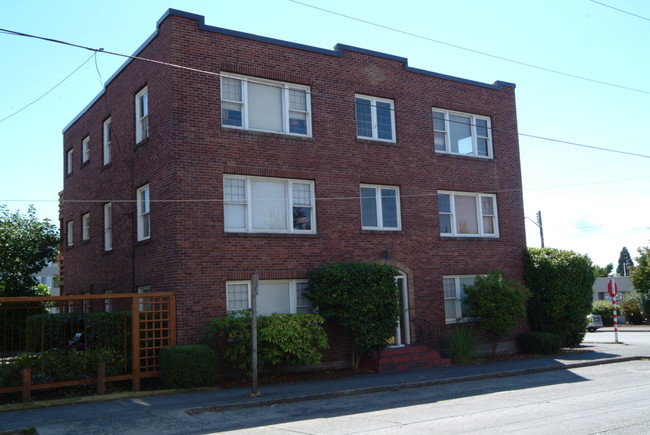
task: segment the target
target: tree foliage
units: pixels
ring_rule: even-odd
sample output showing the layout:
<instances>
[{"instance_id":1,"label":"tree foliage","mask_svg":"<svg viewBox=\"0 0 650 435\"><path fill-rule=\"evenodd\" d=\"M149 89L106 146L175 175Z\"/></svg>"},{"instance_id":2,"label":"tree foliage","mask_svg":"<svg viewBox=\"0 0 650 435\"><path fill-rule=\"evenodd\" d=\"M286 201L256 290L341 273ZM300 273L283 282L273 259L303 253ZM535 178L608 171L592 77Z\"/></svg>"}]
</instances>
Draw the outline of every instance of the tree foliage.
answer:
<instances>
[{"instance_id":1,"label":"tree foliage","mask_svg":"<svg viewBox=\"0 0 650 435\"><path fill-rule=\"evenodd\" d=\"M647 313L644 312L644 306L643 299L647 296L637 292L633 292L626 296L620 306L621 313L629 323L636 325L640 325L645 323Z\"/></svg>"},{"instance_id":2,"label":"tree foliage","mask_svg":"<svg viewBox=\"0 0 650 435\"><path fill-rule=\"evenodd\" d=\"M612 273L613 269L613 263L608 263L605 267L601 267L597 265L594 265L593 268L595 278L602 278L607 277Z\"/></svg>"},{"instance_id":3,"label":"tree foliage","mask_svg":"<svg viewBox=\"0 0 650 435\"><path fill-rule=\"evenodd\" d=\"M549 248L529 248L525 255L525 267L524 274L526 286L532 291L532 296L528 303L528 321L532 330L537 331L554 333L560 335L564 346L571 346L578 345L584 337L585 331L585 319L592 307L594 278L592 263L588 256L566 251Z\"/></svg>"},{"instance_id":4,"label":"tree foliage","mask_svg":"<svg viewBox=\"0 0 650 435\"><path fill-rule=\"evenodd\" d=\"M635 267L627 248L623 247L620 253L618 261L618 265L616 271L618 275L623 276L629 276L631 271Z\"/></svg>"},{"instance_id":5,"label":"tree foliage","mask_svg":"<svg viewBox=\"0 0 650 435\"><path fill-rule=\"evenodd\" d=\"M33 276L49 263L54 260L58 252L59 240L58 228L47 219L40 221L36 216L35 210L32 205L24 216L18 212L10 213L4 206L0 206L0 296L30 296L35 295L35 287L37 283Z\"/></svg>"},{"instance_id":6,"label":"tree foliage","mask_svg":"<svg viewBox=\"0 0 650 435\"><path fill-rule=\"evenodd\" d=\"M650 294L650 247L646 246L638 249L639 256L636 258L637 264L630 274L630 278L633 286L639 293L646 294Z\"/></svg>"},{"instance_id":7,"label":"tree foliage","mask_svg":"<svg viewBox=\"0 0 650 435\"><path fill-rule=\"evenodd\" d=\"M511 333L516 327L517 319L526 317L526 301L529 296L529 290L516 281L504 280L502 272L498 271L492 271L486 277L477 276L473 285L465 288L466 297L464 301L468 309L469 316L478 318L479 328L491 338L492 344L492 354L495 355L498 344L501 339Z\"/></svg>"},{"instance_id":8,"label":"tree foliage","mask_svg":"<svg viewBox=\"0 0 650 435\"><path fill-rule=\"evenodd\" d=\"M346 262L326 264L310 274L306 296L326 319L334 319L349 330L353 341L352 366L357 369L361 356L366 352L382 350L387 346L388 339L394 334L399 314L398 288L395 279L398 271L394 267L370 262Z\"/></svg>"}]
</instances>

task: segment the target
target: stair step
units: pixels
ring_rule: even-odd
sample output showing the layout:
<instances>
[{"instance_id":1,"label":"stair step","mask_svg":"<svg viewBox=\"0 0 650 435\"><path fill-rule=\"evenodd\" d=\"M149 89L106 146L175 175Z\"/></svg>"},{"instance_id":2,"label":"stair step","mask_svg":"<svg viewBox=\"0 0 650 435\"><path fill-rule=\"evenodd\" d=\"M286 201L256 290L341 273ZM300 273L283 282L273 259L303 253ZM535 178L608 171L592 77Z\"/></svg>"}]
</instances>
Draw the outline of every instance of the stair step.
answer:
<instances>
[{"instance_id":1,"label":"stair step","mask_svg":"<svg viewBox=\"0 0 650 435\"><path fill-rule=\"evenodd\" d=\"M383 372L415 369L422 368L442 366L447 366L451 364L451 360L447 358L442 358L440 352L431 350L426 346L414 345L416 346L408 346L397 348L390 348L386 349L381 352L381 357L377 361L376 354L362 359L362 366L371 370L378 372Z\"/></svg>"}]
</instances>

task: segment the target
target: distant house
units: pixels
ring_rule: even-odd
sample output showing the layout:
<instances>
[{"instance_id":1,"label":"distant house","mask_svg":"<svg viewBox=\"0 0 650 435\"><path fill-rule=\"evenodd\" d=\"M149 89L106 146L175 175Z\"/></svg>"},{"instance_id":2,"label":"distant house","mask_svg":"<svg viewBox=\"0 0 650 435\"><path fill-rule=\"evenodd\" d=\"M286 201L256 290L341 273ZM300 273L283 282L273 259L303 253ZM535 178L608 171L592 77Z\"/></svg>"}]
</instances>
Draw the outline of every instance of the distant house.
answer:
<instances>
[{"instance_id":1,"label":"distant house","mask_svg":"<svg viewBox=\"0 0 650 435\"><path fill-rule=\"evenodd\" d=\"M51 263L45 267L37 274L33 277L38 281L39 284L43 284L47 286L52 296L60 296L59 279L59 275L60 269L58 263L54 262L55 263Z\"/></svg>"},{"instance_id":2,"label":"distant house","mask_svg":"<svg viewBox=\"0 0 650 435\"><path fill-rule=\"evenodd\" d=\"M618 276L612 277L597 278L593 286L593 300L596 301L600 300L611 301L611 298L608 292L608 284L610 279L614 279L618 289L618 296L617 301L624 300L631 292L635 291L629 276Z\"/></svg>"},{"instance_id":3,"label":"distant house","mask_svg":"<svg viewBox=\"0 0 650 435\"><path fill-rule=\"evenodd\" d=\"M341 44L330 50L205 25L201 16L171 9L160 20L156 31L135 54L158 63L130 60L109 80L104 91L64 129L64 185L61 219L65 264L64 295L175 291L179 343L199 342L209 319L250 306L251 273L260 272L257 307L261 314L302 312L310 308L304 293L309 272L325 263L345 261L376 261L396 266L402 308L401 329L396 329L394 343L408 345L417 340L417 325L428 325L441 336L448 336L463 313L464 288L478 275L500 268L508 279L523 280L523 255L526 247L514 84L503 82L488 84L409 67L407 59Z\"/></svg>"}]
</instances>

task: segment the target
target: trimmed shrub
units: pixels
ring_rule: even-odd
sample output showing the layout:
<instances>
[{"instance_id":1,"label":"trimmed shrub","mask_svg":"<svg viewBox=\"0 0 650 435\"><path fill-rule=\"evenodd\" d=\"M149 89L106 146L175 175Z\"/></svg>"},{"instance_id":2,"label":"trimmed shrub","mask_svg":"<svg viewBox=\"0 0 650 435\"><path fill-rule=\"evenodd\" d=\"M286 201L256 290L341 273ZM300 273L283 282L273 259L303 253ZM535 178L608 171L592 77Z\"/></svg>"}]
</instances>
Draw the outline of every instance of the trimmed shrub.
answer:
<instances>
[{"instance_id":1,"label":"trimmed shrub","mask_svg":"<svg viewBox=\"0 0 650 435\"><path fill-rule=\"evenodd\" d=\"M585 335L585 320L592 307L593 292L592 287L595 280L591 261L588 256L578 254L574 252L547 248L528 248L525 254L525 261L524 274L526 286L533 292L528 304L527 311L529 325L533 331L550 332L562 336L562 346L574 346L580 344Z\"/></svg>"},{"instance_id":2,"label":"trimmed shrub","mask_svg":"<svg viewBox=\"0 0 650 435\"><path fill-rule=\"evenodd\" d=\"M211 386L215 384L217 372L217 358L215 352L207 346L203 345L179 345L175 346L171 346L160 349L160 363L161 377L165 386L169 388L193 388L205 386Z\"/></svg>"},{"instance_id":3,"label":"trimmed shrub","mask_svg":"<svg viewBox=\"0 0 650 435\"><path fill-rule=\"evenodd\" d=\"M633 294L628 295L625 299L620 305L620 310L622 315L624 315L628 322L635 325L639 325L644 324L646 320L646 316L643 310L642 301L642 295L635 292L631 293Z\"/></svg>"},{"instance_id":4,"label":"trimmed shrub","mask_svg":"<svg viewBox=\"0 0 650 435\"><path fill-rule=\"evenodd\" d=\"M305 295L319 311L325 319L335 321L348 330L353 344L352 351L352 365L356 370L363 354L384 349L390 337L394 335L399 315L399 295L395 277L398 272L393 266L369 262L351 262L324 264L309 274L308 290Z\"/></svg>"},{"instance_id":5,"label":"trimmed shrub","mask_svg":"<svg viewBox=\"0 0 650 435\"><path fill-rule=\"evenodd\" d=\"M327 335L323 327L324 319L318 314L281 314L277 313L270 316L259 316L257 320L258 328L258 367L269 367L277 371L284 367L292 367L319 363L322 358L321 350L328 348ZM221 342L219 347L224 348L223 357L227 364L229 369L242 374L248 374L251 370L251 314L249 309L230 313L224 318L214 318L205 330L206 341L212 341L215 337Z\"/></svg>"},{"instance_id":6,"label":"trimmed shrub","mask_svg":"<svg viewBox=\"0 0 650 435\"><path fill-rule=\"evenodd\" d=\"M591 313L596 314L601 316L604 326L613 326L613 310L611 302L602 300L592 302L592 308Z\"/></svg>"},{"instance_id":7,"label":"trimmed shrub","mask_svg":"<svg viewBox=\"0 0 650 435\"><path fill-rule=\"evenodd\" d=\"M457 324L447 340L446 346L444 346L445 351L445 355L451 358L453 363L458 364L465 364L471 362L473 352L476 346L477 340L472 330L472 324Z\"/></svg>"},{"instance_id":8,"label":"trimmed shrub","mask_svg":"<svg viewBox=\"0 0 650 435\"><path fill-rule=\"evenodd\" d=\"M556 334L545 332L535 331L519 335L517 341L522 351L526 353L541 354L553 354L560 351L562 343L562 338Z\"/></svg>"}]
</instances>

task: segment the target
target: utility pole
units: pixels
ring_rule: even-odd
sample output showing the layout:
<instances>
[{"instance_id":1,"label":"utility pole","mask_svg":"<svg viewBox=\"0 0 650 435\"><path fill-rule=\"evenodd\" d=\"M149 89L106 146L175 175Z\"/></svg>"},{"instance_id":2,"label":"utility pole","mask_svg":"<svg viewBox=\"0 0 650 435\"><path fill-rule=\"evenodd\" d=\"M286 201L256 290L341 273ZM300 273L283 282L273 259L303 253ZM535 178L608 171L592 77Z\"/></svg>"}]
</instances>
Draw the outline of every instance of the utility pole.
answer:
<instances>
[{"instance_id":1,"label":"utility pole","mask_svg":"<svg viewBox=\"0 0 650 435\"><path fill-rule=\"evenodd\" d=\"M541 247L544 248L544 241L543 228L541 211L538 211L537 214L537 224L539 228L540 232L541 243Z\"/></svg>"}]
</instances>

